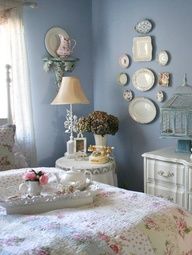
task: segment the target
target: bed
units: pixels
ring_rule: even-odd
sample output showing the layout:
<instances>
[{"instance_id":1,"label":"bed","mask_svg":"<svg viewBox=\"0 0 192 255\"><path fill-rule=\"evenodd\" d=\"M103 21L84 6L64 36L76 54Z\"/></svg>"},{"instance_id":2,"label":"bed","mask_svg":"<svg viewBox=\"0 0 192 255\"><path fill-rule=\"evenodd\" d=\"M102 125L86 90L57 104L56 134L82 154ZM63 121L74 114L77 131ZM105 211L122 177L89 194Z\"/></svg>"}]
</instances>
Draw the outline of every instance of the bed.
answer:
<instances>
[{"instance_id":1,"label":"bed","mask_svg":"<svg viewBox=\"0 0 192 255\"><path fill-rule=\"evenodd\" d=\"M68 255L112 255L116 254L133 255L192 255L192 215L188 212L169 201L142 193L122 189L104 184L97 183L99 189L93 203L88 205L75 208L67 208L55 210L40 214L28 215L7 215L4 208L0 206L0 254L3 255ZM15 187L21 183L21 176L26 169L18 169L16 170L4 171L0 173L0 187L14 185ZM46 172L58 171L54 168L43 168Z\"/></svg>"}]
</instances>

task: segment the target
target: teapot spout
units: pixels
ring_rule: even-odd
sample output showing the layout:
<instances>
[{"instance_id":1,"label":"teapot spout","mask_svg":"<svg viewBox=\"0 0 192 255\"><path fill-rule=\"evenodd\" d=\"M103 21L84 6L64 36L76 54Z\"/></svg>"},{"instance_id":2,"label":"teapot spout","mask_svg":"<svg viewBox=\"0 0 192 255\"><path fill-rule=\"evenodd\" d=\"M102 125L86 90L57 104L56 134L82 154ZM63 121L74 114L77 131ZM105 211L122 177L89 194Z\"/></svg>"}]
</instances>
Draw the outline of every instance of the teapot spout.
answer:
<instances>
[{"instance_id":1,"label":"teapot spout","mask_svg":"<svg viewBox=\"0 0 192 255\"><path fill-rule=\"evenodd\" d=\"M61 178L58 173L54 173L55 176L58 184L61 182Z\"/></svg>"}]
</instances>

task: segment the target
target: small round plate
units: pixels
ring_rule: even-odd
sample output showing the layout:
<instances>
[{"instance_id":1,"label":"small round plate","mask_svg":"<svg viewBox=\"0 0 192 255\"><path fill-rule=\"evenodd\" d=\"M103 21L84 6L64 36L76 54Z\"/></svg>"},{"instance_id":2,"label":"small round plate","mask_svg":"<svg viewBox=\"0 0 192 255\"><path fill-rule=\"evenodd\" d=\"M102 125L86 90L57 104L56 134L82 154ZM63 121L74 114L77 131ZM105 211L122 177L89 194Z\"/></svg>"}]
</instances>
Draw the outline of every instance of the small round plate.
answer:
<instances>
[{"instance_id":1,"label":"small round plate","mask_svg":"<svg viewBox=\"0 0 192 255\"><path fill-rule=\"evenodd\" d=\"M123 68L128 68L129 64L129 58L127 54L122 54L124 55L120 56L119 61L119 65Z\"/></svg>"},{"instance_id":2,"label":"small round plate","mask_svg":"<svg viewBox=\"0 0 192 255\"><path fill-rule=\"evenodd\" d=\"M118 81L119 85L126 85L128 82L128 75L125 73L120 73L118 77Z\"/></svg>"},{"instance_id":3,"label":"small round plate","mask_svg":"<svg viewBox=\"0 0 192 255\"><path fill-rule=\"evenodd\" d=\"M131 101L133 98L133 92L130 90L124 90L123 95L124 99L128 101Z\"/></svg>"},{"instance_id":4,"label":"small round plate","mask_svg":"<svg viewBox=\"0 0 192 255\"><path fill-rule=\"evenodd\" d=\"M149 33L152 29L152 25L151 21L150 21L147 19L140 21L136 24L135 29L138 33L145 34Z\"/></svg>"},{"instance_id":5,"label":"small round plate","mask_svg":"<svg viewBox=\"0 0 192 255\"><path fill-rule=\"evenodd\" d=\"M169 58L168 54L165 50L161 50L163 51L160 51L157 57L157 62L161 65L163 66L167 64L169 60Z\"/></svg>"},{"instance_id":6,"label":"small round plate","mask_svg":"<svg viewBox=\"0 0 192 255\"><path fill-rule=\"evenodd\" d=\"M66 31L62 29L59 27L52 27L52 28L48 30L45 36L45 46L49 54L53 57L57 57L56 51L58 48L60 44L60 40L58 34L60 34L67 38L69 38L69 36Z\"/></svg>"}]
</instances>

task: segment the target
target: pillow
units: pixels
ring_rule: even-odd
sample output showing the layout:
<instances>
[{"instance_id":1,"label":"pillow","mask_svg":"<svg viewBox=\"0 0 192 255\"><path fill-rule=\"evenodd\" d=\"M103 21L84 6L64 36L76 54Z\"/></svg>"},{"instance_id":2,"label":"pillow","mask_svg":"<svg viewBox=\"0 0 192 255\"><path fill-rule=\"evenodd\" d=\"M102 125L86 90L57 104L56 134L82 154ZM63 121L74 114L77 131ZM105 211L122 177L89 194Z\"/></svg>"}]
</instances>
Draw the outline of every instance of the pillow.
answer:
<instances>
[{"instance_id":1,"label":"pillow","mask_svg":"<svg viewBox=\"0 0 192 255\"><path fill-rule=\"evenodd\" d=\"M16 127L15 125L3 125L5 126L0 126L0 170L8 170L14 168L15 168L14 156L13 149L13 148L15 141L14 139Z\"/></svg>"}]
</instances>

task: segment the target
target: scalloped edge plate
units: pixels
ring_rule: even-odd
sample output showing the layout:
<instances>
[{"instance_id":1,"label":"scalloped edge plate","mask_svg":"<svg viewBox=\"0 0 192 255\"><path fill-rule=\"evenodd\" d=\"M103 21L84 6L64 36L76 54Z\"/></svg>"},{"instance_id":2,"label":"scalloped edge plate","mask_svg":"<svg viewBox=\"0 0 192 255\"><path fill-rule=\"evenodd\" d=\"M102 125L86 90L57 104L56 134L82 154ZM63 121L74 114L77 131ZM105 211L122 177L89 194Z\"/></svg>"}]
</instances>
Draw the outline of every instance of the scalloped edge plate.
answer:
<instances>
[{"instance_id":1,"label":"scalloped edge plate","mask_svg":"<svg viewBox=\"0 0 192 255\"><path fill-rule=\"evenodd\" d=\"M145 34L149 33L152 29L153 27L151 21L147 19L143 19L145 20L140 21L135 25L135 29L138 33Z\"/></svg>"},{"instance_id":2,"label":"scalloped edge plate","mask_svg":"<svg viewBox=\"0 0 192 255\"><path fill-rule=\"evenodd\" d=\"M169 57L167 51L163 50L162 51L161 50L157 56L157 62L161 65L163 66L167 64L169 60Z\"/></svg>"},{"instance_id":3,"label":"scalloped edge plate","mask_svg":"<svg viewBox=\"0 0 192 255\"><path fill-rule=\"evenodd\" d=\"M119 57L119 65L123 68L128 68L129 66L130 61L129 60L129 56L127 54L123 54L123 55Z\"/></svg>"},{"instance_id":4,"label":"scalloped edge plate","mask_svg":"<svg viewBox=\"0 0 192 255\"><path fill-rule=\"evenodd\" d=\"M152 59L152 52L153 48L152 45L152 41L151 36L143 36L139 37L134 37L133 40L133 48L132 46L133 60L136 61L151 61Z\"/></svg>"},{"instance_id":5,"label":"scalloped edge plate","mask_svg":"<svg viewBox=\"0 0 192 255\"><path fill-rule=\"evenodd\" d=\"M119 85L123 85L123 86L127 84L128 82L128 77L127 73L122 72L122 73L119 74L117 80Z\"/></svg>"},{"instance_id":6,"label":"scalloped edge plate","mask_svg":"<svg viewBox=\"0 0 192 255\"><path fill-rule=\"evenodd\" d=\"M124 90L123 94L123 98L128 101L131 101L133 98L133 92L130 90Z\"/></svg>"},{"instance_id":7,"label":"scalloped edge plate","mask_svg":"<svg viewBox=\"0 0 192 255\"><path fill-rule=\"evenodd\" d=\"M153 86L155 81L155 77L153 72L149 69L145 68L141 68L134 73L132 77L132 82L135 88L141 91L146 91L150 90ZM142 78L143 75L143 80Z\"/></svg>"}]
</instances>

